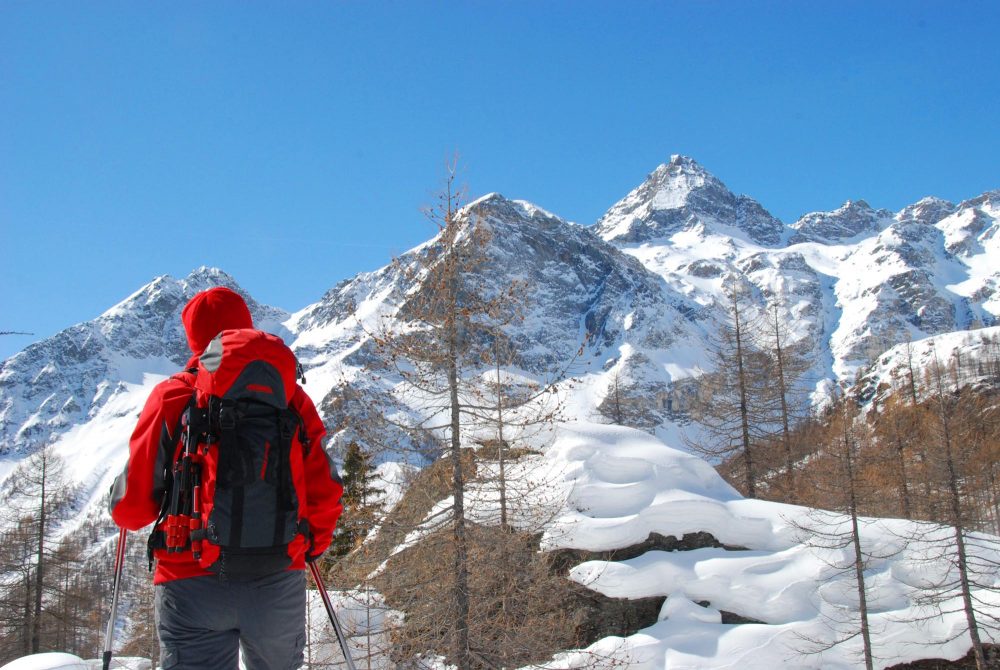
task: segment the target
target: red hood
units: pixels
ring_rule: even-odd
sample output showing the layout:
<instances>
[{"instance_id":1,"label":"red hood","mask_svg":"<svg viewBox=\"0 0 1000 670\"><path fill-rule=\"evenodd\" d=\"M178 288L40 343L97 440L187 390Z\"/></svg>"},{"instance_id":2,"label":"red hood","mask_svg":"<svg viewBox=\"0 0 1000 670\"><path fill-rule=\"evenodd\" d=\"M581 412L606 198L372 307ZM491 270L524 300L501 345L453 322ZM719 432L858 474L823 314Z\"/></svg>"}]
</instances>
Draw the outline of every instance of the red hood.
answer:
<instances>
[{"instance_id":1,"label":"red hood","mask_svg":"<svg viewBox=\"0 0 1000 670\"><path fill-rule=\"evenodd\" d=\"M240 295L225 287L215 287L197 294L185 305L181 316L189 346L193 354L200 355L215 336L224 330L230 329L253 328L252 318L247 305Z\"/></svg>"}]
</instances>

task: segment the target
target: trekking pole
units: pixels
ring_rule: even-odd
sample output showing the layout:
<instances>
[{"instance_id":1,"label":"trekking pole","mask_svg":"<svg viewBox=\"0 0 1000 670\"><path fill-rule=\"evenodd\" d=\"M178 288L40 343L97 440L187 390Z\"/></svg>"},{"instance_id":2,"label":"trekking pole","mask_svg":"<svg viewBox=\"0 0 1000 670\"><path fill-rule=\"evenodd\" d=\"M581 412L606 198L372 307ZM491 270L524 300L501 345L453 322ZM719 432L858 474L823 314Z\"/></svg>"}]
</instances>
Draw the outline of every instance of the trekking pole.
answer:
<instances>
[{"instance_id":1,"label":"trekking pole","mask_svg":"<svg viewBox=\"0 0 1000 670\"><path fill-rule=\"evenodd\" d=\"M308 565L328 615L336 633L348 670L356 670L352 657L348 648L347 641L342 628L333 608L333 606L322 580L319 570L315 562L310 562Z\"/></svg>"},{"instance_id":2,"label":"trekking pole","mask_svg":"<svg viewBox=\"0 0 1000 670\"><path fill-rule=\"evenodd\" d=\"M109 670L112 656L112 649L114 626L116 618L124 560L126 543L126 528L121 528L119 532L116 553L111 613L106 631L103 658L103 670Z\"/></svg>"}]
</instances>

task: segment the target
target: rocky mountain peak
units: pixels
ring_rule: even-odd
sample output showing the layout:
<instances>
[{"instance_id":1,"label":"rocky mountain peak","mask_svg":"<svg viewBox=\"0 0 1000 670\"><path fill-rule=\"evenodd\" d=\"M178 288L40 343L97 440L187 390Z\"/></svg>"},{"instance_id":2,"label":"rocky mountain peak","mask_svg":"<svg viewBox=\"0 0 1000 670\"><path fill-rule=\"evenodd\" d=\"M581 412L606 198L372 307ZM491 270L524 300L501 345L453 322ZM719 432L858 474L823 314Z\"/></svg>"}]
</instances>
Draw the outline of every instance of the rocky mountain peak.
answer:
<instances>
[{"instance_id":1,"label":"rocky mountain peak","mask_svg":"<svg viewBox=\"0 0 1000 670\"><path fill-rule=\"evenodd\" d=\"M687 167L691 168L691 169L704 171L704 169L694 158L679 154L672 154L669 163L666 165L673 166L677 166L682 168Z\"/></svg>"},{"instance_id":2,"label":"rocky mountain peak","mask_svg":"<svg viewBox=\"0 0 1000 670\"><path fill-rule=\"evenodd\" d=\"M959 205L959 209L974 208L985 208L996 212L1000 212L1000 189L988 191L977 197L969 200L964 201Z\"/></svg>"},{"instance_id":3,"label":"rocky mountain peak","mask_svg":"<svg viewBox=\"0 0 1000 670\"><path fill-rule=\"evenodd\" d=\"M285 336L281 323L289 316L284 311L258 303L228 274L216 268L200 267L181 281L168 275L159 276L96 318L70 327L0 363L0 455L20 449L30 450L59 431L98 411L109 399L102 383L108 380L140 383L145 373L170 374L182 368L190 356L180 317L184 305L198 292L214 286L226 286L244 296L257 327Z\"/></svg>"},{"instance_id":4,"label":"rocky mountain peak","mask_svg":"<svg viewBox=\"0 0 1000 670\"><path fill-rule=\"evenodd\" d=\"M190 273L182 282L189 287L198 291L217 286L238 287L237 281L230 275L219 268L207 266L201 266Z\"/></svg>"},{"instance_id":5,"label":"rocky mountain peak","mask_svg":"<svg viewBox=\"0 0 1000 670\"><path fill-rule=\"evenodd\" d=\"M899 212L896 217L898 221L916 221L927 224L934 224L955 212L956 206L951 202L935 197L926 197L915 203L908 206Z\"/></svg>"},{"instance_id":6,"label":"rocky mountain peak","mask_svg":"<svg viewBox=\"0 0 1000 670\"><path fill-rule=\"evenodd\" d=\"M646 180L658 178L662 180L670 180L676 183L687 183L692 190L709 185L727 190L723 183L692 157L679 154L672 154L669 162L660 165L648 176Z\"/></svg>"},{"instance_id":7,"label":"rocky mountain peak","mask_svg":"<svg viewBox=\"0 0 1000 670\"><path fill-rule=\"evenodd\" d=\"M653 209L660 210L679 209L691 202L695 204L729 200L734 197L725 185L692 158L674 154L668 164L662 164L648 176L644 184L639 187Z\"/></svg>"},{"instance_id":8,"label":"rocky mountain peak","mask_svg":"<svg viewBox=\"0 0 1000 670\"><path fill-rule=\"evenodd\" d=\"M730 226L747 234L752 241L767 245L777 244L781 239L785 226L749 196L736 196L718 179L692 158L675 154L668 163L661 165L648 175L644 182L611 208L594 226L595 232L606 240L618 243L636 243L665 238L681 230L700 224L710 228L715 224Z\"/></svg>"},{"instance_id":9,"label":"rocky mountain peak","mask_svg":"<svg viewBox=\"0 0 1000 670\"><path fill-rule=\"evenodd\" d=\"M473 201L464 207L462 215L473 213L482 217L502 220L508 223L527 223L536 218L555 219L565 223L561 218L528 201L508 199L501 194L494 192Z\"/></svg>"},{"instance_id":10,"label":"rocky mountain peak","mask_svg":"<svg viewBox=\"0 0 1000 670\"><path fill-rule=\"evenodd\" d=\"M876 234L890 224L894 217L892 213L883 209L875 210L864 200L848 200L839 208L831 212L816 212L804 215L790 227L795 231L791 239L791 243L808 242L820 242L833 243L844 242L865 235Z\"/></svg>"},{"instance_id":11,"label":"rocky mountain peak","mask_svg":"<svg viewBox=\"0 0 1000 670\"><path fill-rule=\"evenodd\" d=\"M260 304L229 274L217 267L201 266L180 280L168 275L160 275L124 300L98 317L98 321L110 323L148 319L151 316L169 314L176 316L176 327L180 327L179 314L185 303L197 293L215 287L223 286L236 292L244 298L256 323L261 322L270 324L287 318L287 314L282 310Z\"/></svg>"}]
</instances>

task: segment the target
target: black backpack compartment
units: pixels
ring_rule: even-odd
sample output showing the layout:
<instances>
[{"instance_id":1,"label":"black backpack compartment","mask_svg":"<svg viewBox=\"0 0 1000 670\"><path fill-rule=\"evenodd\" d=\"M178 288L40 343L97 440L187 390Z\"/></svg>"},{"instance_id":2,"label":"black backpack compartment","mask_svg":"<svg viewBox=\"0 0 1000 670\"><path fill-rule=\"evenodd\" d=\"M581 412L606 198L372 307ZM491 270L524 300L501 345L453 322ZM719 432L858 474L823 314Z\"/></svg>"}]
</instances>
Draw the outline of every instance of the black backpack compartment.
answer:
<instances>
[{"instance_id":1,"label":"black backpack compartment","mask_svg":"<svg viewBox=\"0 0 1000 670\"><path fill-rule=\"evenodd\" d=\"M291 452L301 421L295 412L252 400L218 401L218 459L213 505L205 531L206 539L222 548L217 571L231 576L268 574L287 568L291 562L286 548L299 532L298 514L299 504L292 477Z\"/></svg>"}]
</instances>

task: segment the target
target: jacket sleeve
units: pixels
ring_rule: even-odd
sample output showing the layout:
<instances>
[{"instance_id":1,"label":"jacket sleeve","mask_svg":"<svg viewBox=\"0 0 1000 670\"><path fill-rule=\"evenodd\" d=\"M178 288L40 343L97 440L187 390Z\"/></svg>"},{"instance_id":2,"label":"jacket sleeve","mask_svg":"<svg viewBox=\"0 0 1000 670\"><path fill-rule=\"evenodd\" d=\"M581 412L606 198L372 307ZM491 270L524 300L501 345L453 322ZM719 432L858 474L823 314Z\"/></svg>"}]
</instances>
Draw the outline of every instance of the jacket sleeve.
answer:
<instances>
[{"instance_id":1,"label":"jacket sleeve","mask_svg":"<svg viewBox=\"0 0 1000 670\"><path fill-rule=\"evenodd\" d=\"M172 463L180 437L180 418L192 395L192 388L178 378L171 378L157 385L153 390L147 400L129 442L129 458L124 470L116 479L111 490L110 510L112 518L118 526L135 531L155 521L159 514L166 483L166 471Z\"/></svg>"},{"instance_id":2,"label":"jacket sleeve","mask_svg":"<svg viewBox=\"0 0 1000 670\"><path fill-rule=\"evenodd\" d=\"M341 497L343 492L343 485L335 465L323 446L323 441L326 431L312 401L299 386L292 400L292 404L299 413L303 420L309 445L305 463L306 491L306 514L313 537L313 547L310 553L314 557L323 553L331 543L336 523L342 511Z\"/></svg>"}]
</instances>

